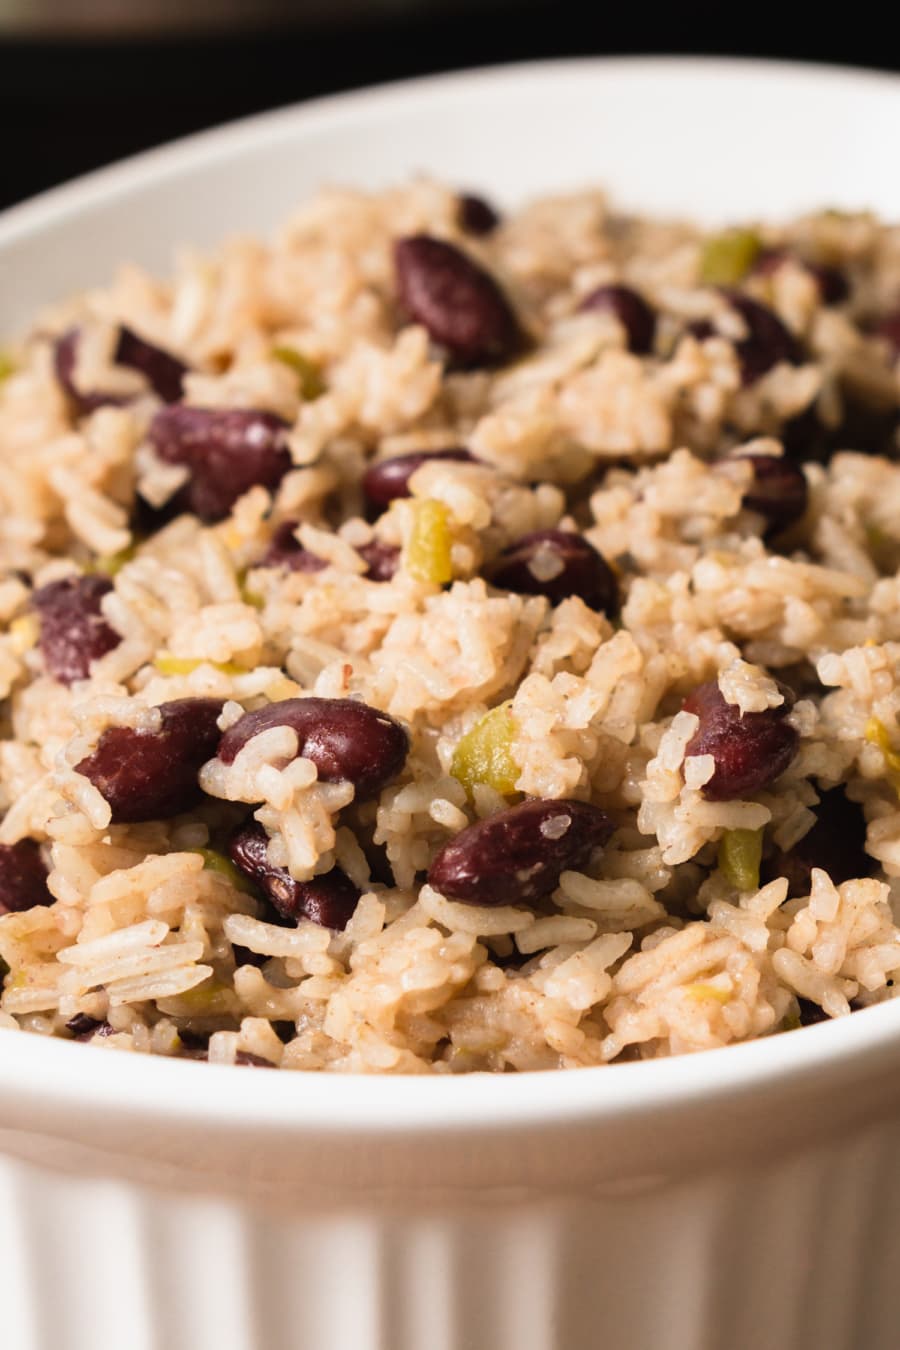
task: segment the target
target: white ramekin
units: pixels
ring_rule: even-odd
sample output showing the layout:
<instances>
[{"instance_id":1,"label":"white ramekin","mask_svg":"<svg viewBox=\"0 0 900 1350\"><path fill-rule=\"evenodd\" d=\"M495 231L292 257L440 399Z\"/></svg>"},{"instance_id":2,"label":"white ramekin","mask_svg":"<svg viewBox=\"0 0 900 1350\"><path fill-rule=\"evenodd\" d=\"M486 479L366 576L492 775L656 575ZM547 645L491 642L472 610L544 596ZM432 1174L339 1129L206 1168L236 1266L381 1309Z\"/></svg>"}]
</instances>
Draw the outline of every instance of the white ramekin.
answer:
<instances>
[{"instance_id":1,"label":"white ramekin","mask_svg":"<svg viewBox=\"0 0 900 1350\"><path fill-rule=\"evenodd\" d=\"M769 1040L681 1059L561 1074L387 1079L281 1074L150 1059L0 1031L0 1345L3 1350L653 1350L897 1350L900 1323L900 1002ZM323 180L377 186L423 170L506 200L602 180L628 205L719 218L784 214L825 204L900 213L900 175L893 172L900 121L900 80L873 75L749 62L582 61L455 76L339 98L253 120L140 158L10 212L0 225L2 332L27 323L43 301L103 280L120 257L165 270L176 243L209 244L227 230L266 229Z\"/></svg>"}]
</instances>

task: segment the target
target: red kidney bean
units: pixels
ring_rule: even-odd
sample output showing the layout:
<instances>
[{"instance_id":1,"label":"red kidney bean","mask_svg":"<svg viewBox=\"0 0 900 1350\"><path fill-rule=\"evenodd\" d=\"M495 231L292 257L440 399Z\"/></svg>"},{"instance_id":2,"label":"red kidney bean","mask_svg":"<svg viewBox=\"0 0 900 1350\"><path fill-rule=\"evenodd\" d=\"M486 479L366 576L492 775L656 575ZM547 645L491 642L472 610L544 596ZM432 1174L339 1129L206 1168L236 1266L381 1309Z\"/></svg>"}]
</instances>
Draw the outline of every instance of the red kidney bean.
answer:
<instances>
[{"instance_id":1,"label":"red kidney bean","mask_svg":"<svg viewBox=\"0 0 900 1350\"><path fill-rule=\"evenodd\" d=\"M807 510L809 497L807 481L802 469L788 458L765 455L747 455L738 457L749 460L753 467L753 482L741 501L744 507L762 515L773 532L780 531L803 516Z\"/></svg>"},{"instance_id":2,"label":"red kidney bean","mask_svg":"<svg viewBox=\"0 0 900 1350\"><path fill-rule=\"evenodd\" d=\"M850 298L850 287L845 274L838 268L833 266L805 261L804 266L817 282L822 302L826 306L835 306L843 303Z\"/></svg>"},{"instance_id":3,"label":"red kidney bean","mask_svg":"<svg viewBox=\"0 0 900 1350\"><path fill-rule=\"evenodd\" d=\"M137 371L145 377L152 389L164 403L174 402L181 397L184 377L188 369L178 358L148 342L123 325L119 330L113 357L114 363ZM75 387L74 376L80 333L79 328L72 328L61 336L54 345L54 370L57 380L78 415L83 416L102 406L123 406L133 401L133 396L100 391L82 392Z\"/></svg>"},{"instance_id":4,"label":"red kidney bean","mask_svg":"<svg viewBox=\"0 0 900 1350\"><path fill-rule=\"evenodd\" d=\"M494 278L458 248L444 241L423 234L396 241L394 253L398 295L402 307L413 321L424 326L433 341L447 349L453 359L467 366L494 365L509 359L522 348L522 333L514 311Z\"/></svg>"},{"instance_id":5,"label":"red kidney bean","mask_svg":"<svg viewBox=\"0 0 900 1350\"><path fill-rule=\"evenodd\" d=\"M79 391L74 382L74 377L80 333L79 328L72 328L55 340L53 351L54 374L67 399L77 416L84 416L105 405L112 406L121 406L129 401L128 396L100 392L86 393Z\"/></svg>"},{"instance_id":6,"label":"red kidney bean","mask_svg":"<svg viewBox=\"0 0 900 1350\"><path fill-rule=\"evenodd\" d=\"M474 463L479 461L465 448L455 447L443 450L415 452L378 461L370 465L362 478L362 488L368 504L378 512L387 508L392 501L399 498L406 498L410 496L409 479L423 464L434 461L444 461Z\"/></svg>"},{"instance_id":7,"label":"red kidney bean","mask_svg":"<svg viewBox=\"0 0 900 1350\"><path fill-rule=\"evenodd\" d=\"M102 733L96 749L76 766L76 771L89 779L111 806L113 825L169 818L196 806L204 797L198 782L198 772L206 761L214 757L220 736L217 721L223 705L219 699L185 698L160 704L161 728L155 732L124 726L111 726Z\"/></svg>"},{"instance_id":8,"label":"red kidney bean","mask_svg":"<svg viewBox=\"0 0 900 1350\"><path fill-rule=\"evenodd\" d=\"M39 846L34 840L25 838L12 845L0 845L0 915L28 910L39 905L53 905L53 898L47 887L47 869L42 859Z\"/></svg>"},{"instance_id":9,"label":"red kidney bean","mask_svg":"<svg viewBox=\"0 0 900 1350\"><path fill-rule=\"evenodd\" d=\"M500 225L500 216L492 205L482 197L474 194L461 194L458 200L458 219L460 227L467 233L477 236L485 236L490 234Z\"/></svg>"},{"instance_id":10,"label":"red kidney bean","mask_svg":"<svg viewBox=\"0 0 900 1350\"><path fill-rule=\"evenodd\" d=\"M696 714L700 724L686 748L686 756L712 755L715 765L713 776L701 789L707 800L722 801L749 797L772 782L788 767L798 749L798 734L785 719L794 701L791 691L781 686L786 701L779 707L741 714L737 706L726 702L716 681L710 681L695 688L684 702L684 710Z\"/></svg>"},{"instance_id":11,"label":"red kidney bean","mask_svg":"<svg viewBox=\"0 0 900 1350\"><path fill-rule=\"evenodd\" d=\"M96 575L81 575L49 583L33 592L30 603L38 614L40 625L39 646L48 672L61 683L68 685L89 675L91 663L119 645L122 637L106 622L101 610L101 600L113 587L108 577Z\"/></svg>"},{"instance_id":12,"label":"red kidney bean","mask_svg":"<svg viewBox=\"0 0 900 1350\"><path fill-rule=\"evenodd\" d=\"M550 529L527 534L501 553L485 570L485 575L493 586L520 594L546 595L554 606L567 598L577 595L588 607L612 617L619 609L618 584L614 573L600 553L578 533Z\"/></svg>"},{"instance_id":13,"label":"red kidney bean","mask_svg":"<svg viewBox=\"0 0 900 1350\"><path fill-rule=\"evenodd\" d=\"M813 277L817 284L822 302L827 306L841 304L849 298L850 290L845 274L837 267L812 262L802 258L794 258ZM752 269L754 273L761 275L770 275L779 269L792 255L785 249L767 249L760 253Z\"/></svg>"},{"instance_id":14,"label":"red kidney bean","mask_svg":"<svg viewBox=\"0 0 900 1350\"><path fill-rule=\"evenodd\" d=\"M323 570L327 567L326 561L302 546L296 538L295 533L299 521L289 520L282 523L274 532L268 548L259 565L269 567L279 567L298 572L311 573Z\"/></svg>"},{"instance_id":15,"label":"red kidney bean","mask_svg":"<svg viewBox=\"0 0 900 1350\"><path fill-rule=\"evenodd\" d=\"M321 781L348 781L354 784L357 800L377 794L402 768L409 750L408 734L401 725L388 715L357 700L309 697L283 700L247 713L225 732L218 747L218 757L224 764L231 764L240 750L254 736L273 727L288 726L296 732L298 740L297 755L310 759L315 764Z\"/></svg>"},{"instance_id":16,"label":"red kidney bean","mask_svg":"<svg viewBox=\"0 0 900 1350\"><path fill-rule=\"evenodd\" d=\"M843 415L839 425L826 427L819 419L814 404L784 423L779 434L786 454L797 461L827 463L834 453L852 447L856 452L896 459L897 455L896 435L899 414L897 409L875 406L865 403L848 390L842 395Z\"/></svg>"},{"instance_id":17,"label":"red kidney bean","mask_svg":"<svg viewBox=\"0 0 900 1350\"><path fill-rule=\"evenodd\" d=\"M561 873L585 865L594 850L606 843L613 831L613 823L601 809L580 801L531 799L470 825L445 844L432 861L428 874L429 884L450 900L480 905L530 904L549 894L558 884Z\"/></svg>"},{"instance_id":18,"label":"red kidney bean","mask_svg":"<svg viewBox=\"0 0 900 1350\"><path fill-rule=\"evenodd\" d=\"M803 362L803 353L800 345L778 316L765 306L738 290L723 288L722 292L736 311L741 315L748 330L748 336L734 343L741 370L742 384L751 385L781 361L796 365Z\"/></svg>"},{"instance_id":19,"label":"red kidney bean","mask_svg":"<svg viewBox=\"0 0 900 1350\"><path fill-rule=\"evenodd\" d=\"M365 576L372 581L381 582L389 582L395 574L399 563L400 553L399 547L375 540L360 547L356 550L367 565Z\"/></svg>"},{"instance_id":20,"label":"red kidney bean","mask_svg":"<svg viewBox=\"0 0 900 1350\"><path fill-rule=\"evenodd\" d=\"M286 868L274 866L267 859L268 836L263 827L255 822L249 822L234 832L229 845L229 855L235 866L261 890L281 918L296 923L305 918L327 928L343 931L356 908L361 892L339 867L305 882L296 881Z\"/></svg>"},{"instance_id":21,"label":"red kidney bean","mask_svg":"<svg viewBox=\"0 0 900 1350\"><path fill-rule=\"evenodd\" d=\"M788 899L809 895L813 867L822 868L836 885L852 879L868 877L875 871L876 863L866 851L866 824L861 807L847 797L843 786L820 792L820 802L814 809L817 818L811 829L787 851L776 848L761 864L761 877L764 883L783 876L788 879Z\"/></svg>"},{"instance_id":22,"label":"red kidney bean","mask_svg":"<svg viewBox=\"0 0 900 1350\"><path fill-rule=\"evenodd\" d=\"M610 284L601 286L586 296L579 306L579 312L608 312L618 320L626 332L628 349L634 354L645 355L652 351L655 336L656 320L654 311L640 294L631 288L623 285Z\"/></svg>"},{"instance_id":23,"label":"red kidney bean","mask_svg":"<svg viewBox=\"0 0 900 1350\"><path fill-rule=\"evenodd\" d=\"M226 518L237 499L257 484L274 491L292 464L285 437L287 422L271 412L249 409L211 409L174 405L161 409L155 416L149 430L149 439L158 457L167 463L185 465L191 473L188 482L178 495L179 508L192 511L204 521L212 522Z\"/></svg>"},{"instance_id":24,"label":"red kidney bean","mask_svg":"<svg viewBox=\"0 0 900 1350\"><path fill-rule=\"evenodd\" d=\"M82 1041L89 1041L95 1038L104 1038L115 1033L113 1028L107 1021L94 1018L84 1013L77 1014L65 1024L66 1029L70 1032L75 1040Z\"/></svg>"},{"instance_id":25,"label":"red kidney bean","mask_svg":"<svg viewBox=\"0 0 900 1350\"><path fill-rule=\"evenodd\" d=\"M801 1027L813 1025L830 1020L829 1015L817 1003L798 997L797 1000Z\"/></svg>"},{"instance_id":26,"label":"red kidney bean","mask_svg":"<svg viewBox=\"0 0 900 1350\"><path fill-rule=\"evenodd\" d=\"M184 378L188 372L187 366L178 358L142 338L127 327L121 326L114 357L116 363L137 371L145 377L153 390L164 403L174 403L182 397Z\"/></svg>"}]
</instances>

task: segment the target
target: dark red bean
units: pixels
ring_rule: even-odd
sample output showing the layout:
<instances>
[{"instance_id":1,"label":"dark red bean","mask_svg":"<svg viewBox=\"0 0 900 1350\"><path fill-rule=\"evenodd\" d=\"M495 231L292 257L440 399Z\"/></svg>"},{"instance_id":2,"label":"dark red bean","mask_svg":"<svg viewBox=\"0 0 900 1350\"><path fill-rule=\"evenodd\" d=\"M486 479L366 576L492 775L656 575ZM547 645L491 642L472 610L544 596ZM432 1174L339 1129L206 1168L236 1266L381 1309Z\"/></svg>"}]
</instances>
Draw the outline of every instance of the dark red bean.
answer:
<instances>
[{"instance_id":1,"label":"dark red bean","mask_svg":"<svg viewBox=\"0 0 900 1350\"><path fill-rule=\"evenodd\" d=\"M144 376L156 395L165 403L174 403L182 397L184 378L188 372L187 366L172 354L150 343L126 327L122 325L114 355L114 362L139 372Z\"/></svg>"},{"instance_id":2,"label":"dark red bean","mask_svg":"<svg viewBox=\"0 0 900 1350\"><path fill-rule=\"evenodd\" d=\"M273 534L269 547L259 565L269 567L279 567L294 571L309 573L321 571L327 567L326 561L303 547L296 538L295 534L299 521L290 520L282 523Z\"/></svg>"},{"instance_id":3,"label":"dark red bean","mask_svg":"<svg viewBox=\"0 0 900 1350\"><path fill-rule=\"evenodd\" d=\"M56 340L53 350L53 363L55 376L73 410L77 416L85 416L102 406L121 406L129 402L129 397L125 395L100 392L82 392L75 386L74 377L80 333L78 327L69 330Z\"/></svg>"},{"instance_id":4,"label":"dark red bean","mask_svg":"<svg viewBox=\"0 0 900 1350\"><path fill-rule=\"evenodd\" d=\"M640 294L631 288L623 285L610 284L601 286L586 296L579 306L579 312L607 312L613 315L626 331L628 348L633 354L644 355L652 351L655 337L656 319L654 311Z\"/></svg>"},{"instance_id":5,"label":"dark red bean","mask_svg":"<svg viewBox=\"0 0 900 1350\"><path fill-rule=\"evenodd\" d=\"M812 1001L797 997L799 1017L801 1027L813 1025L830 1020L829 1015L817 1004Z\"/></svg>"},{"instance_id":6,"label":"dark red bean","mask_svg":"<svg viewBox=\"0 0 900 1350\"><path fill-rule=\"evenodd\" d=\"M838 268L833 266L805 261L804 266L817 282L822 302L826 306L835 306L843 303L850 297L850 288L845 274Z\"/></svg>"},{"instance_id":7,"label":"dark red bean","mask_svg":"<svg viewBox=\"0 0 900 1350\"><path fill-rule=\"evenodd\" d=\"M217 723L223 704L217 699L185 698L160 705L161 728L155 732L124 726L111 726L104 731L94 752L76 765L76 771L87 777L110 804L114 824L170 818L195 806L204 798L197 779L201 766L215 755L220 735Z\"/></svg>"},{"instance_id":8,"label":"dark red bean","mask_svg":"<svg viewBox=\"0 0 900 1350\"><path fill-rule=\"evenodd\" d=\"M355 787L357 800L377 794L401 769L409 750L409 738L403 727L387 714L356 700L309 697L283 700L247 713L224 733L218 748L218 759L230 765L244 745L261 731L280 726L293 727L298 739L297 755L310 759L316 765L320 781L351 781Z\"/></svg>"},{"instance_id":9,"label":"dark red bean","mask_svg":"<svg viewBox=\"0 0 900 1350\"><path fill-rule=\"evenodd\" d=\"M340 868L334 867L327 873L304 882L296 881L286 868L273 866L267 857L269 838L263 826L252 821L236 830L229 843L229 855L234 863L265 895L281 918L297 923L305 918L327 928L343 931L356 908L361 892Z\"/></svg>"},{"instance_id":10,"label":"dark red bean","mask_svg":"<svg viewBox=\"0 0 900 1350\"><path fill-rule=\"evenodd\" d=\"M798 748L798 734L785 719L794 701L790 690L782 686L786 702L775 708L741 714L737 706L726 702L715 680L696 687L684 702L684 710L696 714L700 725L686 748L686 756L712 755L715 765L713 776L701 789L708 800L721 801L749 797L772 782L788 767Z\"/></svg>"},{"instance_id":11,"label":"dark red bean","mask_svg":"<svg viewBox=\"0 0 900 1350\"><path fill-rule=\"evenodd\" d=\"M897 409L871 405L844 389L842 393L843 415L837 426L826 426L820 421L814 404L783 424L780 435L786 454L797 461L827 463L834 453L850 448L859 453L897 458L896 433L900 416Z\"/></svg>"},{"instance_id":12,"label":"dark red bean","mask_svg":"<svg viewBox=\"0 0 900 1350\"><path fill-rule=\"evenodd\" d=\"M877 864L866 851L866 823L861 807L847 797L843 786L820 793L820 802L814 809L816 816L815 825L788 851L777 849L764 859L760 874L765 883L782 876L788 879L788 899L809 895L813 867L824 869L835 884L872 875Z\"/></svg>"},{"instance_id":13,"label":"dark red bean","mask_svg":"<svg viewBox=\"0 0 900 1350\"><path fill-rule=\"evenodd\" d=\"M743 506L762 515L772 531L780 531L803 516L807 509L809 497L807 480L801 468L786 457L762 455L748 455L739 457L749 460L753 467L753 482L743 498Z\"/></svg>"},{"instance_id":14,"label":"dark red bean","mask_svg":"<svg viewBox=\"0 0 900 1350\"><path fill-rule=\"evenodd\" d=\"M184 377L188 369L178 358L148 342L128 328L121 326L112 358L114 363L137 371L145 377L153 390L164 403L174 402L181 397ZM102 406L123 406L133 401L133 396L100 391L81 392L75 385L74 377L80 333L79 328L72 328L56 340L54 348L54 373L64 392L78 415L83 416Z\"/></svg>"},{"instance_id":15,"label":"dark red bean","mask_svg":"<svg viewBox=\"0 0 900 1350\"><path fill-rule=\"evenodd\" d=\"M849 298L850 290L846 277L838 267L817 263L801 258L795 258L817 282L822 303L827 306L841 304ZM761 251L751 271L759 275L770 275L778 270L792 255L786 250L782 249L770 249Z\"/></svg>"},{"instance_id":16,"label":"dark red bean","mask_svg":"<svg viewBox=\"0 0 900 1350\"><path fill-rule=\"evenodd\" d=\"M452 244L426 235L418 235L396 241L394 253L398 295L402 307L413 321L424 326L432 340L445 348L455 360L467 366L491 365L505 362L522 348L522 333L514 311L494 278Z\"/></svg>"},{"instance_id":17,"label":"dark red bean","mask_svg":"<svg viewBox=\"0 0 900 1350\"><path fill-rule=\"evenodd\" d=\"M828 431L823 424L817 414L815 401L800 412L784 422L779 434L786 456L798 462L827 462L830 455L830 439Z\"/></svg>"},{"instance_id":18,"label":"dark red bean","mask_svg":"<svg viewBox=\"0 0 900 1350\"><path fill-rule=\"evenodd\" d=\"M101 600L113 587L107 576L83 575L49 583L35 591L31 598L31 604L38 614L40 625L39 645L48 672L61 683L68 685L89 675L91 663L119 645L122 637L107 623L101 612Z\"/></svg>"},{"instance_id":19,"label":"dark red bean","mask_svg":"<svg viewBox=\"0 0 900 1350\"><path fill-rule=\"evenodd\" d=\"M549 894L557 885L562 872L585 865L594 850L606 843L613 831L613 823L601 809L580 801L531 799L469 826L445 844L432 861L428 874L428 883L448 899L479 905L530 904Z\"/></svg>"},{"instance_id":20,"label":"dark red bean","mask_svg":"<svg viewBox=\"0 0 900 1350\"><path fill-rule=\"evenodd\" d=\"M286 421L271 412L248 409L211 409L174 405L161 409L155 416L149 430L149 439L158 457L166 463L184 465L191 471L189 481L178 495L180 509L191 510L204 521L213 522L225 518L237 500L252 487L259 485L274 491L292 464L285 437Z\"/></svg>"},{"instance_id":21,"label":"dark red bean","mask_svg":"<svg viewBox=\"0 0 900 1350\"><path fill-rule=\"evenodd\" d=\"M735 343L735 350L740 364L742 381L745 386L752 384L781 361L796 365L803 362L803 353L797 341L778 316L765 306L740 291L724 288L723 292L731 305L741 316L748 330L748 336Z\"/></svg>"},{"instance_id":22,"label":"dark red bean","mask_svg":"<svg viewBox=\"0 0 900 1350\"><path fill-rule=\"evenodd\" d=\"M0 915L16 912L23 912L39 905L53 905L53 899L47 887L47 869L42 859L39 845L33 839L23 839L12 845L0 845Z\"/></svg>"},{"instance_id":23,"label":"dark red bean","mask_svg":"<svg viewBox=\"0 0 900 1350\"><path fill-rule=\"evenodd\" d=\"M375 540L367 544L359 547L357 551L367 565L366 577L372 581L381 582L389 582L395 574L399 563L400 553L399 547Z\"/></svg>"},{"instance_id":24,"label":"dark red bean","mask_svg":"<svg viewBox=\"0 0 900 1350\"><path fill-rule=\"evenodd\" d=\"M103 1020L94 1018L84 1013L79 1013L65 1023L65 1027L72 1035L75 1040L88 1041L95 1036L102 1037L114 1034L113 1029L109 1023Z\"/></svg>"},{"instance_id":25,"label":"dark red bean","mask_svg":"<svg viewBox=\"0 0 900 1350\"><path fill-rule=\"evenodd\" d=\"M619 611L618 587L615 575L601 554L580 534L558 530L541 530L524 536L504 551L486 568L485 575L493 586L520 594L546 595L554 606L566 598L577 596L592 609L613 616Z\"/></svg>"},{"instance_id":26,"label":"dark red bean","mask_svg":"<svg viewBox=\"0 0 900 1350\"><path fill-rule=\"evenodd\" d=\"M474 194L461 194L458 200L458 219L460 227L467 233L477 236L486 236L493 232L500 224L500 216L494 207L482 197Z\"/></svg>"},{"instance_id":27,"label":"dark red bean","mask_svg":"<svg viewBox=\"0 0 900 1350\"><path fill-rule=\"evenodd\" d=\"M370 507L380 511L386 508L395 499L408 497L410 493L409 482L412 475L424 464L432 461L477 462L474 456L465 448L455 447L444 450L415 452L378 461L370 465L362 479L363 492Z\"/></svg>"}]
</instances>

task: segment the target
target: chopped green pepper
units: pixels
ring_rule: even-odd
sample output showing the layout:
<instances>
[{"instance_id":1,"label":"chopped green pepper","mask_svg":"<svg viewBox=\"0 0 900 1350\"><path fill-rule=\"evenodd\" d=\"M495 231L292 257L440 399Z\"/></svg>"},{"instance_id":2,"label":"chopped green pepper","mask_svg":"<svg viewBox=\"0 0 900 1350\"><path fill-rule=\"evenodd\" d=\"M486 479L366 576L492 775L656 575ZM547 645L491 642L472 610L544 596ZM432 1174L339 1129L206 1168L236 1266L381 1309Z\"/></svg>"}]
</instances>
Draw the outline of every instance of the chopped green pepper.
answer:
<instances>
[{"instance_id":1,"label":"chopped green pepper","mask_svg":"<svg viewBox=\"0 0 900 1350\"><path fill-rule=\"evenodd\" d=\"M442 585L452 580L453 575L451 555L452 540L447 509L442 502L432 499L423 499L414 503L414 518L407 551L407 569L416 580Z\"/></svg>"},{"instance_id":2,"label":"chopped green pepper","mask_svg":"<svg viewBox=\"0 0 900 1350\"><path fill-rule=\"evenodd\" d=\"M521 770L512 755L512 744L516 730L516 723L510 711L510 700L487 712L460 740L454 751L450 771L471 796L475 785L485 784L504 796L514 793Z\"/></svg>"},{"instance_id":3,"label":"chopped green pepper","mask_svg":"<svg viewBox=\"0 0 900 1350\"><path fill-rule=\"evenodd\" d=\"M272 348L272 357L292 369L298 376L302 398L306 401L311 401L320 397L326 389L320 370L316 364L298 350L286 345L277 345Z\"/></svg>"},{"instance_id":4,"label":"chopped green pepper","mask_svg":"<svg viewBox=\"0 0 900 1350\"><path fill-rule=\"evenodd\" d=\"M96 573L100 573L111 577L116 575L126 563L130 562L136 556L137 544L133 543L115 554L99 556L94 560L90 570Z\"/></svg>"},{"instance_id":5,"label":"chopped green pepper","mask_svg":"<svg viewBox=\"0 0 900 1350\"><path fill-rule=\"evenodd\" d=\"M753 891L759 888L759 872L762 853L763 830L733 829L725 832L720 842L718 856L718 866L726 878L739 892Z\"/></svg>"},{"instance_id":6,"label":"chopped green pepper","mask_svg":"<svg viewBox=\"0 0 900 1350\"><path fill-rule=\"evenodd\" d=\"M204 659L180 658L162 651L154 660L153 664L160 673L167 676L189 674L201 666L207 665L223 673L231 675L247 674L246 668L230 662L215 662Z\"/></svg>"},{"instance_id":7,"label":"chopped green pepper","mask_svg":"<svg viewBox=\"0 0 900 1350\"><path fill-rule=\"evenodd\" d=\"M707 239L703 247L700 262L700 281L708 285L734 285L745 277L760 252L761 242L758 235L753 231L745 229L730 229Z\"/></svg>"},{"instance_id":8,"label":"chopped green pepper","mask_svg":"<svg viewBox=\"0 0 900 1350\"><path fill-rule=\"evenodd\" d=\"M873 716L868 719L864 731L864 736L866 741L877 746L882 753L887 771L886 776L900 795L900 753L893 748L888 730L881 720Z\"/></svg>"},{"instance_id":9,"label":"chopped green pepper","mask_svg":"<svg viewBox=\"0 0 900 1350\"><path fill-rule=\"evenodd\" d=\"M186 850L202 857L204 865L204 870L209 870L223 876L236 889L248 894L256 894L255 889L246 877L225 854L210 848L197 847Z\"/></svg>"}]
</instances>

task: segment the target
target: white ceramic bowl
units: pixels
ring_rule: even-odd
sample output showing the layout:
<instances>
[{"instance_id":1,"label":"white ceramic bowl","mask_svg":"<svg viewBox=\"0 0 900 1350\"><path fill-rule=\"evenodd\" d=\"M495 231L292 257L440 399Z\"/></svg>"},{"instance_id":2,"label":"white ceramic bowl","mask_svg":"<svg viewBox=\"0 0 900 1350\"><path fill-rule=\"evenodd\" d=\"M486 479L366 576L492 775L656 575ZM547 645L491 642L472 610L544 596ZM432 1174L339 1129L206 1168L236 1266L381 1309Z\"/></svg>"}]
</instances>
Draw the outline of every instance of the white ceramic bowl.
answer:
<instances>
[{"instance_id":1,"label":"white ceramic bowl","mask_svg":"<svg viewBox=\"0 0 900 1350\"><path fill-rule=\"evenodd\" d=\"M0 1031L0 1345L7 1350L705 1350L897 1350L900 1326L900 1002L793 1034L687 1058L549 1075L385 1080L258 1072L136 1057ZM232 229L267 229L325 179L377 187L422 169L505 200L601 180L627 205L721 220L836 204L900 216L900 80L861 73L735 62L597 60L464 74L332 99L239 124L139 158L13 210L0 224L0 333L24 325L42 302L106 278L117 259L132 258L164 272L177 243L209 244Z\"/></svg>"}]
</instances>

